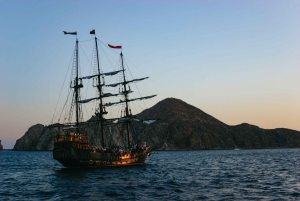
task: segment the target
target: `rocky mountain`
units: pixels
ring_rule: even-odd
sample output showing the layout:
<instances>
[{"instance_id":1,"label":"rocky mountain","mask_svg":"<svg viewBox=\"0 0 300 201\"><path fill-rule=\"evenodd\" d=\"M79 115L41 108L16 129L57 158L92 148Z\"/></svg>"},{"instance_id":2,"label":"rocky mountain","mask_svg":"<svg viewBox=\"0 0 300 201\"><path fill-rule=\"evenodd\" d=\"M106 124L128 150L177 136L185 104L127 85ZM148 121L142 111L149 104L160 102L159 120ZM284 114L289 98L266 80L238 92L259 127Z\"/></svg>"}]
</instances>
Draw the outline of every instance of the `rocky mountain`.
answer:
<instances>
[{"instance_id":1,"label":"rocky mountain","mask_svg":"<svg viewBox=\"0 0 300 201\"><path fill-rule=\"evenodd\" d=\"M285 148L300 147L300 132L288 129L281 128L275 129L262 129L254 125L244 124L233 126L227 125L215 118L195 107L175 98L169 98L161 101L152 107L140 113L137 117L144 119L160 117L160 120L149 125L141 123L136 123L132 130L131 142L137 142L146 141L148 144L156 149L165 150L211 149L234 149L235 147L244 148ZM29 128L25 135L16 142L13 150L51 150L53 147L53 137L62 131L57 128L52 128L46 127L40 124L38 124ZM117 127L108 127L106 130L106 144L111 145L126 145L127 140L124 125ZM92 123L88 126L83 127L81 133L89 135L90 143L95 146L100 146L100 136L95 135L100 131L99 124Z\"/></svg>"},{"instance_id":2,"label":"rocky mountain","mask_svg":"<svg viewBox=\"0 0 300 201\"><path fill-rule=\"evenodd\" d=\"M15 145L14 146L13 150L52 150L53 148L53 137L58 133L58 129L54 128L50 129L41 124L37 124L35 125L30 127L26 133L19 139L17 140Z\"/></svg>"},{"instance_id":3,"label":"rocky mountain","mask_svg":"<svg viewBox=\"0 0 300 201\"><path fill-rule=\"evenodd\" d=\"M0 151L3 150L3 145L1 143L1 139L0 141Z\"/></svg>"}]
</instances>

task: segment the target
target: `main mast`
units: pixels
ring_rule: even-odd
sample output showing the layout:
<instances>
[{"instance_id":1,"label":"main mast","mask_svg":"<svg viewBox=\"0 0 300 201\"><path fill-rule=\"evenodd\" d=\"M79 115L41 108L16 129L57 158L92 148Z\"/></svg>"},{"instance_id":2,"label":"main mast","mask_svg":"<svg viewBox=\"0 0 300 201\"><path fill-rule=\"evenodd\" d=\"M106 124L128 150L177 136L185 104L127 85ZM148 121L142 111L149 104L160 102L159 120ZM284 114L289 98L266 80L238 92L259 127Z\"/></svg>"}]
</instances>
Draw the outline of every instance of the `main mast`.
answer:
<instances>
[{"instance_id":1,"label":"main mast","mask_svg":"<svg viewBox=\"0 0 300 201\"><path fill-rule=\"evenodd\" d=\"M122 51L120 55L121 57L122 64L123 78L124 93L125 99L125 111L126 117L129 117L130 116L129 112L128 103L129 102L128 99L128 92L131 90L127 91L126 84L125 72L124 67L123 60L123 56ZM128 149L130 146L130 138L129 138L130 136L129 129L130 131L129 126L129 120L126 120L127 137L128 141Z\"/></svg>"},{"instance_id":2,"label":"main mast","mask_svg":"<svg viewBox=\"0 0 300 201\"><path fill-rule=\"evenodd\" d=\"M98 51L97 38L95 35L95 40L97 56L97 60L98 74L98 83L97 87L99 91L99 97L100 101L99 105L100 115L101 133L102 137L102 145L103 149L105 147L104 134L104 128L103 115L105 114L103 110L102 93L101 77L100 73L99 58Z\"/></svg>"}]
</instances>

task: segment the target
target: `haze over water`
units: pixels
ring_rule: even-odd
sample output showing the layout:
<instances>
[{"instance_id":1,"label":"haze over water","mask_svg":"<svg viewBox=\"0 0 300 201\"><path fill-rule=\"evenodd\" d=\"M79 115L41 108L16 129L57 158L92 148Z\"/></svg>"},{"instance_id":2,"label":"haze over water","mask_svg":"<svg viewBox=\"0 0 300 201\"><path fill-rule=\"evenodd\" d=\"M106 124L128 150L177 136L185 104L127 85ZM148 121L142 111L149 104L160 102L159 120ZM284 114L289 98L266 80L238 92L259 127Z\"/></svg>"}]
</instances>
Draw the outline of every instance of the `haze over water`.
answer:
<instances>
[{"instance_id":1,"label":"haze over water","mask_svg":"<svg viewBox=\"0 0 300 201\"><path fill-rule=\"evenodd\" d=\"M1 163L0 170L0 198L4 200L128 200L244 200L300 200L300 184L299 161L300 149L266 149L264 150L251 150L201 151L160 151L153 154L145 166L137 167L106 169L67 169L52 159L52 152L24 152L4 151L0 152Z\"/></svg>"}]
</instances>

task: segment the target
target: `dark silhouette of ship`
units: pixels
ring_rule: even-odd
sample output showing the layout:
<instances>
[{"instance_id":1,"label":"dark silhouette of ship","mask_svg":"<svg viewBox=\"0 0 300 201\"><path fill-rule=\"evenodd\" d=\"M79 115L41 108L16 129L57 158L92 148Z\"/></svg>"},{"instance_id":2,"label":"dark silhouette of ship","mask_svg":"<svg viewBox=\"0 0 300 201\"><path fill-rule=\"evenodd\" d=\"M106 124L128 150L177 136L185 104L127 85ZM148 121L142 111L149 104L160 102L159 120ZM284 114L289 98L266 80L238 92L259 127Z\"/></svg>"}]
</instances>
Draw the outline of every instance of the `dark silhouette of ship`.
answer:
<instances>
[{"instance_id":1,"label":"dark silhouette of ship","mask_svg":"<svg viewBox=\"0 0 300 201\"><path fill-rule=\"evenodd\" d=\"M153 123L157 119L140 119L136 116L132 114L129 103L133 101L148 99L157 95L129 99L129 94L133 92L130 88L130 84L149 78L147 77L138 79L126 80L122 49L121 46L108 45L108 47L117 50L121 50L120 55L120 69L110 72L101 72L100 67L98 48L98 40L96 35L94 39L95 43L95 58L96 69L93 75L83 77L79 77L79 50L78 45L77 32L68 32L64 31L64 34L76 35L76 43L73 60L73 67L70 86L72 94L70 103L65 103L64 109L69 106L63 123L52 123L49 127L58 127L61 131L54 139L53 158L66 167L114 167L123 166L144 165L146 158L152 154L151 148L146 146L146 142L137 142L133 143L130 137L131 127L135 122L143 122L148 124ZM124 135L127 137L127 146L109 145L105 144L105 127L117 126L121 124L126 127ZM101 135L101 146L90 146L89 137L84 133L84 129L89 128L89 124L99 126L101 131L97 134ZM83 87L83 81L93 79L93 85L96 89L96 97L82 100L80 91ZM83 112L82 105L91 101L96 102L94 115L87 121L83 121ZM122 106L120 117L108 119L104 117L107 113L106 108L119 105ZM119 82L110 84L105 84L104 79L107 76L115 76L118 75L120 80ZM104 103L102 99L117 96L124 97L120 101ZM119 86L119 93L105 93L105 88L114 87ZM89 33L95 35L95 29Z\"/></svg>"}]
</instances>

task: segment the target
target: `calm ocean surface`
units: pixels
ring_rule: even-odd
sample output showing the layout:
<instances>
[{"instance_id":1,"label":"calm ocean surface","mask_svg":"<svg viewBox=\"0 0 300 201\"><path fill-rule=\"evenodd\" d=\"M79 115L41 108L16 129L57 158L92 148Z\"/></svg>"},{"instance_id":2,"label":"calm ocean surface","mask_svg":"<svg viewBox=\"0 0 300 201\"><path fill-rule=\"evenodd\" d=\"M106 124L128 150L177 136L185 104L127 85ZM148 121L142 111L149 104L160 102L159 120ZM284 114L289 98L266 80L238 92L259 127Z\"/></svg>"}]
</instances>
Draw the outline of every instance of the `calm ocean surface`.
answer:
<instances>
[{"instance_id":1,"label":"calm ocean surface","mask_svg":"<svg viewBox=\"0 0 300 201\"><path fill-rule=\"evenodd\" d=\"M52 152L26 152L0 151L0 200L120 200L300 200L300 149L269 149L267 150L193 151L163 151L155 152L147 161L147 165L140 167L128 167L109 169L66 169L52 158Z\"/></svg>"}]
</instances>

